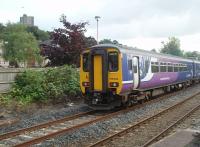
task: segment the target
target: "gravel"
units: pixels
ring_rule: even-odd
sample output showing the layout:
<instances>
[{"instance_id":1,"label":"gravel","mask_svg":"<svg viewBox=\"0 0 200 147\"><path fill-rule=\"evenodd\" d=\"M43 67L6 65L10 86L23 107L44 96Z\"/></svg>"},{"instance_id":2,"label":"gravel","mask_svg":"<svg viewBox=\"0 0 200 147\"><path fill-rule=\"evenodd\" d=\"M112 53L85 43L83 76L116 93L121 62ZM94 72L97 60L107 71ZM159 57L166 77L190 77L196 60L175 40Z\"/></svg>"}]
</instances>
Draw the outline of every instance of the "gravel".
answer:
<instances>
[{"instance_id":1,"label":"gravel","mask_svg":"<svg viewBox=\"0 0 200 147\"><path fill-rule=\"evenodd\" d=\"M41 144L34 146L48 146L52 145L57 146L80 146L87 145L91 142L94 142L106 136L110 132L114 130L122 127L127 124L132 123L150 115L173 104L183 100L183 99L188 97L194 94L195 93L199 92L200 85L196 85L196 86L191 87L184 91L181 91L179 95L173 96L161 101L162 102L157 102L138 109L132 111L125 114L116 116L111 119L100 122L98 122L88 126L69 133L64 134L52 139L46 141ZM32 126L34 125L52 120L58 119L63 117L90 110L90 108L83 104L78 105L63 107L59 109L54 108L56 109L49 110L44 112L41 108L37 113L33 113L32 115L28 114L22 114L21 117L21 121L18 123L7 127L1 128L0 129L0 134L1 134L18 129ZM200 126L200 118L199 120L199 125L196 126Z\"/></svg>"},{"instance_id":2,"label":"gravel","mask_svg":"<svg viewBox=\"0 0 200 147\"><path fill-rule=\"evenodd\" d=\"M194 130L200 131L200 114L199 116L200 112L200 109L196 111L182 122L174 129L178 130L183 129L189 129L187 128Z\"/></svg>"},{"instance_id":3,"label":"gravel","mask_svg":"<svg viewBox=\"0 0 200 147\"><path fill-rule=\"evenodd\" d=\"M200 117L198 113L198 118L194 119L194 118L191 120L192 122L190 127L193 129L198 130L200 131Z\"/></svg>"},{"instance_id":4,"label":"gravel","mask_svg":"<svg viewBox=\"0 0 200 147\"><path fill-rule=\"evenodd\" d=\"M176 126L173 130L168 133L167 135L173 134L177 131L183 130L187 129L186 130L190 129L188 130L195 130L195 132L200 132L200 109L196 111L193 114L188 117L182 122ZM185 147L200 147L200 134L196 135L195 135L193 139L190 143L184 146Z\"/></svg>"},{"instance_id":5,"label":"gravel","mask_svg":"<svg viewBox=\"0 0 200 147\"><path fill-rule=\"evenodd\" d=\"M200 110L198 110L194 113L183 122L175 129L177 130L184 129L188 129L197 130L195 131L200 132ZM199 147L200 145L200 133L199 135L195 135L194 138L189 144L185 145L185 147Z\"/></svg>"},{"instance_id":6,"label":"gravel","mask_svg":"<svg viewBox=\"0 0 200 147\"><path fill-rule=\"evenodd\" d=\"M128 133L124 135L123 134L123 138L120 138L120 137L113 141L105 145L110 146L118 147L123 145L126 146L133 147L131 146L138 147L144 145L147 141L153 138L153 136L155 136L164 130L169 126L179 119L181 117L191 110L193 108L198 105L198 104L200 101L200 95L199 95L192 99L191 99L185 103L184 103L173 109L161 115L155 119L153 119L146 124L144 124L139 127L133 131L135 133Z\"/></svg>"},{"instance_id":7,"label":"gravel","mask_svg":"<svg viewBox=\"0 0 200 147\"><path fill-rule=\"evenodd\" d=\"M157 102L132 111L125 114L116 116L111 119L96 123L84 128L82 128L73 132L67 133L63 135L61 135L53 139L46 141L39 145L40 146L47 146L51 145L58 146L82 146L87 145L92 142L97 141L97 139L100 139L106 136L110 132L123 126L137 121L155 113L162 109L164 109L178 102L183 100L196 93L199 92L200 85L196 85L196 86L191 87L184 91L181 91L178 95L170 97L161 101L162 102Z\"/></svg>"},{"instance_id":8,"label":"gravel","mask_svg":"<svg viewBox=\"0 0 200 147\"><path fill-rule=\"evenodd\" d=\"M46 122L51 120L55 120L61 118L81 112L89 111L90 109L89 107L84 104L78 104L80 105L75 105L67 106L57 109L59 110L53 109L49 109L44 111L43 109L39 110L31 115L26 113L20 115L21 119L21 121L16 124L11 125L3 128L0 128L0 134L2 134L10 131L17 130L17 129L29 127L37 124Z\"/></svg>"}]
</instances>

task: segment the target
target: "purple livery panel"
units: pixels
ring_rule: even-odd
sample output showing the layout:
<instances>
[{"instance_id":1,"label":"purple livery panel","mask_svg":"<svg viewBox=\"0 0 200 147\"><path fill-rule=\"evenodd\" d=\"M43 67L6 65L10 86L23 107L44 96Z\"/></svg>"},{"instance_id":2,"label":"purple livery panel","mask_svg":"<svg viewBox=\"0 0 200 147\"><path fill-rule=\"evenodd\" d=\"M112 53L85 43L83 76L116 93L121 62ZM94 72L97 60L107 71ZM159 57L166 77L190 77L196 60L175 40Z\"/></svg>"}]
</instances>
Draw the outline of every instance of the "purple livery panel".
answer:
<instances>
[{"instance_id":1,"label":"purple livery panel","mask_svg":"<svg viewBox=\"0 0 200 147\"><path fill-rule=\"evenodd\" d=\"M158 87L163 85L167 85L171 83L175 83L177 81L178 77L178 73L154 73L152 79L149 81L141 81L139 88L140 89L147 89L153 87Z\"/></svg>"},{"instance_id":2,"label":"purple livery panel","mask_svg":"<svg viewBox=\"0 0 200 147\"><path fill-rule=\"evenodd\" d=\"M171 84L187 80L187 79L191 79L193 75L192 67L192 63L190 62L182 62L173 60L169 60L165 58L161 59L157 59L157 62L163 62L180 63L187 64L189 71L183 72L167 72L151 73L151 71L149 69L151 65L151 57L149 57L139 56L140 60L139 59L140 78L140 83L138 88L136 88L141 90L145 89L149 89L162 86ZM123 86L122 87L121 93L127 92L133 89L134 84L133 77L133 72L128 70L128 59L132 58L131 57L130 55L123 54L122 63ZM147 65L146 63L147 60Z\"/></svg>"}]
</instances>

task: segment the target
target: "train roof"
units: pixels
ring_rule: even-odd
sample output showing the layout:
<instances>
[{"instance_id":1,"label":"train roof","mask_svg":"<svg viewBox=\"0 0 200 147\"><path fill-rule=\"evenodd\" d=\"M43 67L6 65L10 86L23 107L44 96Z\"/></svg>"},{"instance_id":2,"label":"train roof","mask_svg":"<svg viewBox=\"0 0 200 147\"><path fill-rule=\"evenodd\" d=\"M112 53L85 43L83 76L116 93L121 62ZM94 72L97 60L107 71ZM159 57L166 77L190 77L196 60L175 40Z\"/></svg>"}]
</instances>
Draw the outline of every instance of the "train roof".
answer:
<instances>
[{"instance_id":1,"label":"train roof","mask_svg":"<svg viewBox=\"0 0 200 147\"><path fill-rule=\"evenodd\" d=\"M134 52L138 54L144 55L157 57L158 58L167 57L171 59L175 59L173 60L178 59L184 61L192 62L194 61L200 63L200 61L192 59L189 59L173 55L168 54L158 53L150 51L149 51L142 49L135 48L121 45L105 44L100 44L98 45L92 46L91 49L96 49L100 47L113 48L115 48L119 50L120 52L125 53L132 53Z\"/></svg>"}]
</instances>

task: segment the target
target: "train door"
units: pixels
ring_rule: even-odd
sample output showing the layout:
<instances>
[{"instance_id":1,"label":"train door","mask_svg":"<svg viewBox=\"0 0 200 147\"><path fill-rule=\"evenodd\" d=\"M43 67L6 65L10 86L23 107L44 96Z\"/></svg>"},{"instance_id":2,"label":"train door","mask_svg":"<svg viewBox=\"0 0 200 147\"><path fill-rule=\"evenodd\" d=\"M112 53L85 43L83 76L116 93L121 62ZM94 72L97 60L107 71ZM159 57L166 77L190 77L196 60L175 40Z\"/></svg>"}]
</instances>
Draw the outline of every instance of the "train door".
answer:
<instances>
[{"instance_id":1,"label":"train door","mask_svg":"<svg viewBox=\"0 0 200 147\"><path fill-rule=\"evenodd\" d=\"M100 55L94 55L93 58L94 64L93 68L94 66L93 70L94 68L94 90L97 91L102 91L102 56Z\"/></svg>"},{"instance_id":2,"label":"train door","mask_svg":"<svg viewBox=\"0 0 200 147\"><path fill-rule=\"evenodd\" d=\"M139 74L139 57L134 56L132 60L133 62L132 63L133 65L133 69L132 67L133 71L133 82L134 84L133 89L137 89L139 86L140 79Z\"/></svg>"}]
</instances>

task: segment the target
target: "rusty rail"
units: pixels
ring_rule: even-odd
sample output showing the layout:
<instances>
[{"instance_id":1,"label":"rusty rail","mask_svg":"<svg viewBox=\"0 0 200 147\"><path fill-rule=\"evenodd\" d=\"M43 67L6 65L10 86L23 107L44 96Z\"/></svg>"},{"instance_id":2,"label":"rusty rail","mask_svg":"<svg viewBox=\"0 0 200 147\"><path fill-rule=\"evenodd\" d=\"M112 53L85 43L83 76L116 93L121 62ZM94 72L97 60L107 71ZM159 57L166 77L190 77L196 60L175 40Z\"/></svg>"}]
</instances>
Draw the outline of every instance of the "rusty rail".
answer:
<instances>
[{"instance_id":1,"label":"rusty rail","mask_svg":"<svg viewBox=\"0 0 200 147\"><path fill-rule=\"evenodd\" d=\"M15 131L10 132L0 135L0 141L4 139L10 138L11 137L16 136L23 133L33 131L38 129L45 128L52 125L60 123L67 121L83 116L94 112L93 110L91 111L89 111L80 113L70 116L65 117L63 118L48 122L37 125L27 128L20 129Z\"/></svg>"},{"instance_id":2,"label":"rusty rail","mask_svg":"<svg viewBox=\"0 0 200 147\"><path fill-rule=\"evenodd\" d=\"M51 133L47 135L39 137L29 141L16 145L15 147L23 147L28 146L39 143L43 141L56 136L59 135L75 130L89 125L97 122L102 121L111 117L119 115L130 111L136 109L143 107L145 105L147 105L151 103L154 103L163 99L169 96L171 96L175 94L177 94L177 92L175 93L165 94L165 95L158 99L153 99L146 102L141 105L137 105L126 109L111 113L107 115L98 117L96 119L77 125L70 128L65 128L67 129L60 130L56 132Z\"/></svg>"},{"instance_id":3,"label":"rusty rail","mask_svg":"<svg viewBox=\"0 0 200 147\"><path fill-rule=\"evenodd\" d=\"M163 131L159 134L150 140L141 147L146 147L150 145L154 142L158 140L160 136L161 137L164 136L165 132L166 133L175 126L179 123L185 119L200 108L200 105L197 106L190 111L178 120Z\"/></svg>"},{"instance_id":4,"label":"rusty rail","mask_svg":"<svg viewBox=\"0 0 200 147\"><path fill-rule=\"evenodd\" d=\"M116 116L121 114L126 113L135 109L137 109L149 104L157 102L162 100L170 96L172 96L175 94L179 93L181 91L176 92L167 94L156 96L152 99L151 99L144 103L139 105L136 105L132 107L115 112L113 112L107 115L97 117L97 118L75 126L57 131L31 140L17 145L15 146L18 147L28 146L39 143L47 139L52 138L58 135L59 135L75 130L89 125L99 121L102 121L111 117ZM13 137L14 136L35 130L48 127L49 126L60 123L66 121L74 119L81 116L86 115L93 112L89 111L91 112L86 112L77 114L73 116L71 116L57 120L45 123L30 127L31 128L26 128L19 130L3 134L4 135L0 135L0 140L1 140ZM155 97L159 97L160 98L156 98L155 100Z\"/></svg>"},{"instance_id":5,"label":"rusty rail","mask_svg":"<svg viewBox=\"0 0 200 147\"><path fill-rule=\"evenodd\" d=\"M200 92L198 93L197 93L180 102L176 104L161 111L154 115L144 119L133 125L132 125L129 127L121 131L107 137L89 146L89 147L93 147L102 145L117 137L127 133L128 132L133 129L145 123L150 120L154 119L155 117L159 116L168 111L171 110L180 105L200 94ZM156 137L150 141L149 142L147 145L148 146L152 142L157 139ZM198 106L196 106L198 107L186 116L188 116L190 114L198 108L200 107L200 105ZM161 135L162 135L161 133L158 137ZM180 119L179 123L181 121Z\"/></svg>"},{"instance_id":6,"label":"rusty rail","mask_svg":"<svg viewBox=\"0 0 200 147\"><path fill-rule=\"evenodd\" d=\"M0 128L3 127L17 123L21 120L17 119L11 119L9 120L0 120Z\"/></svg>"}]
</instances>

